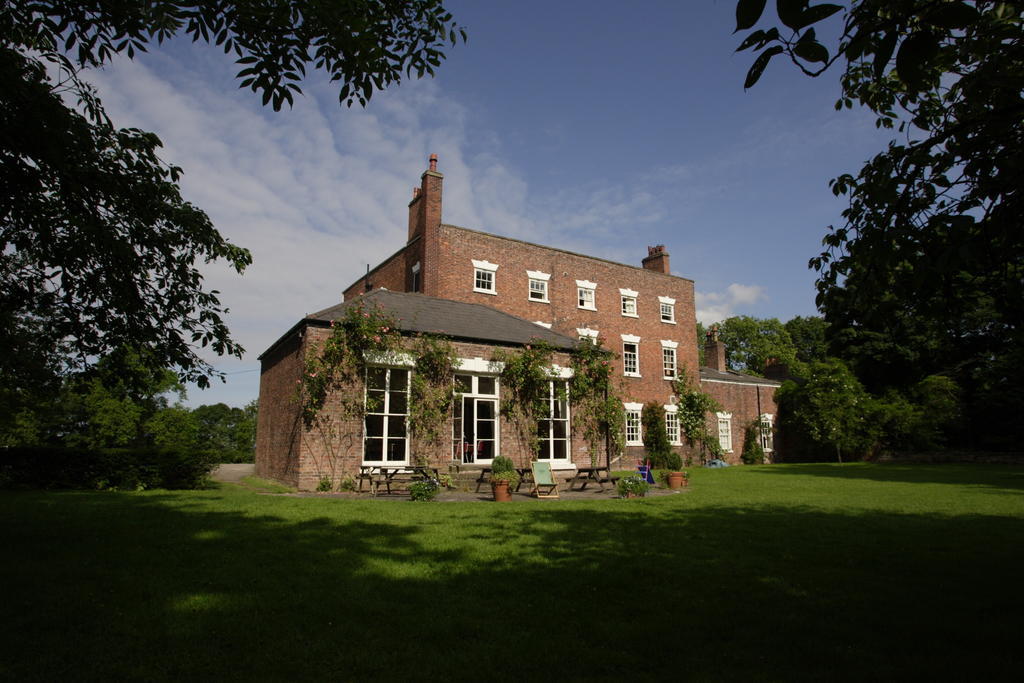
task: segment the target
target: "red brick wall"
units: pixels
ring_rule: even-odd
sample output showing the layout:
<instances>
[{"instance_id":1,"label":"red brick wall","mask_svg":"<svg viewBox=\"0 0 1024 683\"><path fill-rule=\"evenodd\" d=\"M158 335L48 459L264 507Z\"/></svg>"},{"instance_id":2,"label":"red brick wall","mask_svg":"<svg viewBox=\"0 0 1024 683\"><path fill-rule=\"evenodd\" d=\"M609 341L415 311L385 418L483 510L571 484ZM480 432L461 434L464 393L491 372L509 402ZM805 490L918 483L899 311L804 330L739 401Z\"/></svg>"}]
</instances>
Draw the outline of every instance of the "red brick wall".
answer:
<instances>
[{"instance_id":1,"label":"red brick wall","mask_svg":"<svg viewBox=\"0 0 1024 683\"><path fill-rule=\"evenodd\" d=\"M302 425L296 395L297 383L302 371L302 344L298 333L294 333L291 337L262 359L255 455L256 476L283 482L291 486L299 486L298 456L301 446Z\"/></svg>"},{"instance_id":2,"label":"red brick wall","mask_svg":"<svg viewBox=\"0 0 1024 683\"><path fill-rule=\"evenodd\" d=\"M385 288L391 291L407 291L412 264L416 262L416 258L409 259L409 254L415 250L415 244L400 250L368 273L368 277L373 289ZM343 302L365 293L365 284L367 277L363 276L351 284L343 293Z\"/></svg>"},{"instance_id":3,"label":"red brick wall","mask_svg":"<svg viewBox=\"0 0 1024 683\"><path fill-rule=\"evenodd\" d=\"M662 339L678 342L677 363L696 376L697 360L693 282L682 278L442 224L440 232L439 262L428 264L428 272L439 285L438 297L487 305L530 320L552 323L555 331L577 339L577 328L599 329L601 343L619 355L622 351L622 334L640 336L640 378L624 377L627 400L638 402L656 401L666 405L671 394L670 383L662 378ZM500 266L495 274L496 295L473 292L474 259L488 261ZM528 270L549 273L548 290L549 304L528 300ZM596 283L596 312L577 308L577 279ZM621 316L620 288L638 291L638 318ZM674 297L676 325L661 322L659 296Z\"/></svg>"},{"instance_id":4,"label":"red brick wall","mask_svg":"<svg viewBox=\"0 0 1024 683\"><path fill-rule=\"evenodd\" d=\"M740 464L745 427L753 420L764 414L774 415L777 421L778 411L774 396L777 387L760 385L717 382L701 382L701 389L723 405L724 411L732 414L731 422L733 453L726 453L725 460L731 464ZM713 435L717 435L717 417L712 414L709 418L709 426Z\"/></svg>"},{"instance_id":5,"label":"red brick wall","mask_svg":"<svg viewBox=\"0 0 1024 683\"><path fill-rule=\"evenodd\" d=\"M300 348L297 335L286 344L264 359L260 399L260 428L257 438L257 472L259 476L280 481L303 490L315 490L322 477L330 478L336 488L342 479L356 475L362 462L363 421L343 415L340 392L329 396L315 424L308 430L304 429L294 397L296 386L302 367L299 361L314 345L328 336L329 329L308 326ZM499 428L500 452L521 466L527 466L533 456L513 424L501 418ZM494 354L494 346L455 341L456 354L461 358L490 360ZM450 441L446 439L439 448L427 453L410 453L410 458L420 455L426 456L430 465L446 470L452 459ZM587 442L574 435L571 444L571 459L578 465L591 465ZM566 367L569 362L566 353L556 353L555 362ZM362 393L361 384L342 391ZM448 436L452 433L450 418L443 430ZM605 460L601 452L600 463Z\"/></svg>"}]
</instances>

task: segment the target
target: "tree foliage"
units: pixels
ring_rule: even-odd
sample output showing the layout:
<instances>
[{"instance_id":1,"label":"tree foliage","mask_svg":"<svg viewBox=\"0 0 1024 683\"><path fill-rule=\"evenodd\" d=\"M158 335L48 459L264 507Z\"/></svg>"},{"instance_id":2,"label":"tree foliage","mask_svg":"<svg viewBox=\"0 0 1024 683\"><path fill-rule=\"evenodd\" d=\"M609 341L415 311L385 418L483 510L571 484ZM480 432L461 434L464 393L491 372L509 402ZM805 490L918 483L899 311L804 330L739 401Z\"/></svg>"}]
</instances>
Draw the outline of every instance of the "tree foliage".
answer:
<instances>
[{"instance_id":1,"label":"tree foliage","mask_svg":"<svg viewBox=\"0 0 1024 683\"><path fill-rule=\"evenodd\" d=\"M910 386L932 373L952 374L967 391L966 399L977 413L979 403L1024 380L1024 373L1015 361L1024 346L1024 233L1021 229L1024 125L1024 3L989 0L858 0L846 6L780 0L775 7L782 26L752 30L764 11L764 0L740 0L737 4L737 30L750 30L739 47L760 52L748 74L747 87L756 82L768 61L782 54L808 74L817 77L837 61L844 65L838 109L859 104L874 112L877 126L899 134L856 174L843 174L831 182L833 193L850 198L843 225L829 227L822 253L809 262L818 273L818 302L832 328L835 349L845 349L858 373L873 391ZM828 21L838 22L839 39L826 45L815 33Z\"/></svg>"},{"instance_id":2,"label":"tree foliage","mask_svg":"<svg viewBox=\"0 0 1024 683\"><path fill-rule=\"evenodd\" d=\"M731 369L755 375L761 375L770 358L782 363L791 364L795 359L795 348L786 327L776 318L767 318L761 319L748 316L735 316L727 319L719 325L719 337L726 347L726 362Z\"/></svg>"},{"instance_id":3,"label":"tree foliage","mask_svg":"<svg viewBox=\"0 0 1024 683\"><path fill-rule=\"evenodd\" d=\"M196 263L223 260L240 272L252 261L248 252L222 238L203 211L182 199L178 186L182 170L159 159L160 140L150 132L115 128L91 86L81 78L82 69L105 65L117 55L132 56L177 34L220 46L237 60L239 86L253 90L276 109L291 103L308 66L324 72L338 85L341 102L366 104L374 92L408 77L432 74L443 58L441 47L466 37L439 0L330 2L325 0L282 0L195 4L174 2L109 3L13 0L0 6L0 360L0 372L5 384L4 402L27 403L25 392L64 371L81 368L123 346L148 349L153 368L173 367L182 379L206 385L216 370L196 353L201 346L220 354L240 355L243 349L230 337L217 291L205 290Z\"/></svg>"}]
</instances>

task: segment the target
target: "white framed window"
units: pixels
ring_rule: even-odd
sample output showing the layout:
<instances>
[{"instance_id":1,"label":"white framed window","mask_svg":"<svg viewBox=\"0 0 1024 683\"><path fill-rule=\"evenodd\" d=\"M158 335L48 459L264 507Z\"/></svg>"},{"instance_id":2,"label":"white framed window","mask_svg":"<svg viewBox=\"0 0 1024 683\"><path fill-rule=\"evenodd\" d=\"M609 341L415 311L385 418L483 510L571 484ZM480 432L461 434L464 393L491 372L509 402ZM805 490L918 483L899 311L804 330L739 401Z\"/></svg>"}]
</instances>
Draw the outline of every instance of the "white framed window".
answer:
<instances>
[{"instance_id":1,"label":"white framed window","mask_svg":"<svg viewBox=\"0 0 1024 683\"><path fill-rule=\"evenodd\" d=\"M454 460L464 464L489 463L500 453L500 441L499 437L500 423L498 416L499 378L495 376L455 373L455 389L459 396L453 406L452 456Z\"/></svg>"},{"instance_id":2,"label":"white framed window","mask_svg":"<svg viewBox=\"0 0 1024 683\"><path fill-rule=\"evenodd\" d=\"M663 379L670 380L676 379L678 373L677 366L677 351L678 343L671 340L661 340L663 361Z\"/></svg>"},{"instance_id":3,"label":"white framed window","mask_svg":"<svg viewBox=\"0 0 1024 683\"><path fill-rule=\"evenodd\" d=\"M578 300L578 308L589 310L596 310L596 283L584 280L577 280Z\"/></svg>"},{"instance_id":4,"label":"white framed window","mask_svg":"<svg viewBox=\"0 0 1024 683\"><path fill-rule=\"evenodd\" d=\"M621 301L621 315L628 317L638 317L637 301L638 295L638 291L627 289L620 289Z\"/></svg>"},{"instance_id":5,"label":"white framed window","mask_svg":"<svg viewBox=\"0 0 1024 683\"><path fill-rule=\"evenodd\" d=\"M625 445L630 446L639 446L643 445L641 433L641 418L642 404L632 403L624 403L625 413Z\"/></svg>"},{"instance_id":6,"label":"white framed window","mask_svg":"<svg viewBox=\"0 0 1024 683\"><path fill-rule=\"evenodd\" d=\"M581 341L586 339L591 341L591 343L597 344L599 334L598 330L587 328L577 328L577 333Z\"/></svg>"},{"instance_id":7,"label":"white framed window","mask_svg":"<svg viewBox=\"0 0 1024 683\"><path fill-rule=\"evenodd\" d=\"M665 421L666 429L670 443L674 445L681 445L681 438L680 425L678 417L678 407L673 405L664 406L665 414Z\"/></svg>"},{"instance_id":8,"label":"white framed window","mask_svg":"<svg viewBox=\"0 0 1024 683\"><path fill-rule=\"evenodd\" d=\"M621 334L623 345L623 372L625 376L640 377L639 358L639 347L640 337L632 335Z\"/></svg>"},{"instance_id":9,"label":"white framed window","mask_svg":"<svg viewBox=\"0 0 1024 683\"><path fill-rule=\"evenodd\" d=\"M538 420L538 449L537 456L538 460L557 461L568 461L570 457L570 421L568 397L568 380L549 380L549 387L546 416Z\"/></svg>"},{"instance_id":10,"label":"white framed window","mask_svg":"<svg viewBox=\"0 0 1024 683\"><path fill-rule=\"evenodd\" d=\"M718 429L718 437L720 446L724 452L729 453L733 452L732 441L732 432L731 413L723 412L717 413Z\"/></svg>"},{"instance_id":11,"label":"white framed window","mask_svg":"<svg viewBox=\"0 0 1024 683\"><path fill-rule=\"evenodd\" d=\"M762 414L759 418L759 431L760 443L765 453L769 453L773 451L774 440L773 437L773 428L774 416L771 414Z\"/></svg>"},{"instance_id":12,"label":"white framed window","mask_svg":"<svg viewBox=\"0 0 1024 683\"><path fill-rule=\"evenodd\" d=\"M527 271L528 279L528 300L545 303L550 303L548 293L548 283L550 278L550 274L537 271Z\"/></svg>"},{"instance_id":13,"label":"white framed window","mask_svg":"<svg viewBox=\"0 0 1024 683\"><path fill-rule=\"evenodd\" d=\"M659 296L660 318L663 323L675 324L675 299L673 298Z\"/></svg>"},{"instance_id":14,"label":"white framed window","mask_svg":"<svg viewBox=\"0 0 1024 683\"><path fill-rule=\"evenodd\" d=\"M410 370L402 368L371 367L367 369L364 400L365 412L364 421L363 464L394 465L408 464L408 448L407 429L409 382Z\"/></svg>"},{"instance_id":15,"label":"white framed window","mask_svg":"<svg viewBox=\"0 0 1024 683\"><path fill-rule=\"evenodd\" d=\"M472 261L474 268L474 284L473 291L483 293L496 295L496 272L499 266L484 260L479 260L473 259Z\"/></svg>"}]
</instances>

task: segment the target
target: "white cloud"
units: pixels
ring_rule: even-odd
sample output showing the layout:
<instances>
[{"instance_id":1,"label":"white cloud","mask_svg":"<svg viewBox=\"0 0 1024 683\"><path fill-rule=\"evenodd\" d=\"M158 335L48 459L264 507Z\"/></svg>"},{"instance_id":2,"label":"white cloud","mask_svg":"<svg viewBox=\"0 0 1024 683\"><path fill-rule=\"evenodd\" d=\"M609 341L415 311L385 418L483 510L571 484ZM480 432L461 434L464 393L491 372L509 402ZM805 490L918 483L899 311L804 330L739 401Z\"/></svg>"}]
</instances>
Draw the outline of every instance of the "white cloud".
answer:
<instances>
[{"instance_id":1,"label":"white cloud","mask_svg":"<svg viewBox=\"0 0 1024 683\"><path fill-rule=\"evenodd\" d=\"M757 304L767 298L763 287L756 285L746 285L738 283L732 283L722 292L695 292L695 299L697 320L706 325L724 320L744 311L748 311Z\"/></svg>"}]
</instances>

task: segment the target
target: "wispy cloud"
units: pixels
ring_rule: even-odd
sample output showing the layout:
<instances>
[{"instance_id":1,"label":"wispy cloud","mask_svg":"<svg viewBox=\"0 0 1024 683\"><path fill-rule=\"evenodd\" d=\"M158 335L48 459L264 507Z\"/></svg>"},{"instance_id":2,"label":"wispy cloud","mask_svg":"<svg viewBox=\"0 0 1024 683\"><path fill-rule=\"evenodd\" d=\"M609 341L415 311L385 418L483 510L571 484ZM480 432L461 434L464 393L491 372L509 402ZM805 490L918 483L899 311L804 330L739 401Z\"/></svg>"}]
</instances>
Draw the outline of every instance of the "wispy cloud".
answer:
<instances>
[{"instance_id":1,"label":"wispy cloud","mask_svg":"<svg viewBox=\"0 0 1024 683\"><path fill-rule=\"evenodd\" d=\"M748 313L760 302L766 299L765 289L758 285L746 285L738 283L731 283L723 292L703 292L697 291L695 295L696 313L698 321L706 325L717 322L741 313Z\"/></svg>"}]
</instances>

